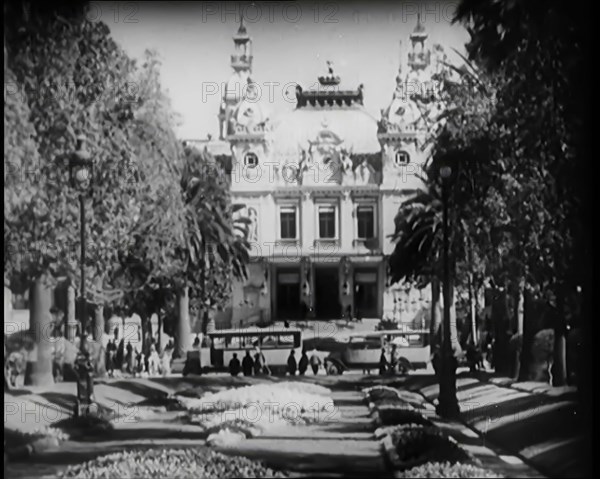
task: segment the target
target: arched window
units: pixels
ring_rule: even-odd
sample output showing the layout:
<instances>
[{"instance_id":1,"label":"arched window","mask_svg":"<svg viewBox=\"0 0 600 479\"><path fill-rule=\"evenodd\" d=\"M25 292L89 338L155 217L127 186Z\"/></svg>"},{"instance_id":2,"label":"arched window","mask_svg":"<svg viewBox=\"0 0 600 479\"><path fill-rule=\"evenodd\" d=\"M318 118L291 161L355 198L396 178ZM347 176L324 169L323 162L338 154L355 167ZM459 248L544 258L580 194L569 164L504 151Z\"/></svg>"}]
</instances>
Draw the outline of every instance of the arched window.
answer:
<instances>
[{"instance_id":1,"label":"arched window","mask_svg":"<svg viewBox=\"0 0 600 479\"><path fill-rule=\"evenodd\" d=\"M395 163L397 166L401 166L408 165L410 161L410 158L408 153L404 151L398 151L395 153L395 157L394 159Z\"/></svg>"},{"instance_id":2,"label":"arched window","mask_svg":"<svg viewBox=\"0 0 600 479\"><path fill-rule=\"evenodd\" d=\"M255 153L251 152L249 152L244 155L244 165L250 168L254 168L259 165L258 164L258 157Z\"/></svg>"}]
</instances>

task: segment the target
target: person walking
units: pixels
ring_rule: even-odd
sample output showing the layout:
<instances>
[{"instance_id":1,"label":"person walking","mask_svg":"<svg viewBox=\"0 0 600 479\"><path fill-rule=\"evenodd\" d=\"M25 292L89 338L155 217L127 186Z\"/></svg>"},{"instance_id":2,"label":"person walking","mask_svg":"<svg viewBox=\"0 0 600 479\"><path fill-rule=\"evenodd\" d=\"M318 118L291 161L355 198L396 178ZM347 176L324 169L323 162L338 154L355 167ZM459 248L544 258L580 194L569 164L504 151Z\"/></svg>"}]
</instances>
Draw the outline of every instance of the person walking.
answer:
<instances>
[{"instance_id":1,"label":"person walking","mask_svg":"<svg viewBox=\"0 0 600 479\"><path fill-rule=\"evenodd\" d=\"M298 368L300 376L301 375L305 375L306 372L308 368L309 362L309 358L308 358L306 349L303 349L300 361L299 362Z\"/></svg>"},{"instance_id":2,"label":"person walking","mask_svg":"<svg viewBox=\"0 0 600 479\"><path fill-rule=\"evenodd\" d=\"M246 376L251 376L252 374L253 369L254 365L254 362L250 353L250 350L246 350L246 354L243 359L242 362L242 367L243 375Z\"/></svg>"},{"instance_id":3,"label":"person walking","mask_svg":"<svg viewBox=\"0 0 600 479\"><path fill-rule=\"evenodd\" d=\"M264 355L260 350L260 349L257 344L255 347L254 358L254 375L259 375L263 374L266 366L265 362L266 363Z\"/></svg>"},{"instance_id":4,"label":"person walking","mask_svg":"<svg viewBox=\"0 0 600 479\"><path fill-rule=\"evenodd\" d=\"M385 348L382 348L381 353L379 364L379 375L385 375L388 364L387 357L386 359L385 352Z\"/></svg>"},{"instance_id":5,"label":"person walking","mask_svg":"<svg viewBox=\"0 0 600 479\"><path fill-rule=\"evenodd\" d=\"M106 351L107 357L106 363L108 376L113 378L115 369L116 357L116 351L117 347L114 341L110 339L107 345Z\"/></svg>"},{"instance_id":6,"label":"person walking","mask_svg":"<svg viewBox=\"0 0 600 479\"><path fill-rule=\"evenodd\" d=\"M297 363L294 354L295 354L293 349L292 349L288 358L287 364L288 368L288 373L293 377L296 373L297 367Z\"/></svg>"},{"instance_id":7,"label":"person walking","mask_svg":"<svg viewBox=\"0 0 600 479\"><path fill-rule=\"evenodd\" d=\"M396 370L398 361L398 355L397 346L396 344L392 344L391 355L391 359L390 364L389 371L392 375L396 374Z\"/></svg>"},{"instance_id":8,"label":"person walking","mask_svg":"<svg viewBox=\"0 0 600 479\"><path fill-rule=\"evenodd\" d=\"M317 353L316 349L313 349L310 360L310 364L314 375L317 375L320 367L321 365L321 360Z\"/></svg>"},{"instance_id":9,"label":"person walking","mask_svg":"<svg viewBox=\"0 0 600 479\"><path fill-rule=\"evenodd\" d=\"M236 353L234 353L232 358L229 363L229 371L231 375L231 376L235 377L239 374L241 367L241 365Z\"/></svg>"},{"instance_id":10,"label":"person walking","mask_svg":"<svg viewBox=\"0 0 600 479\"><path fill-rule=\"evenodd\" d=\"M126 359L126 372L130 374L133 374L135 370L134 363L135 365L135 358L133 352L133 347L130 342L127 343L126 352L127 350L125 361Z\"/></svg>"}]
</instances>

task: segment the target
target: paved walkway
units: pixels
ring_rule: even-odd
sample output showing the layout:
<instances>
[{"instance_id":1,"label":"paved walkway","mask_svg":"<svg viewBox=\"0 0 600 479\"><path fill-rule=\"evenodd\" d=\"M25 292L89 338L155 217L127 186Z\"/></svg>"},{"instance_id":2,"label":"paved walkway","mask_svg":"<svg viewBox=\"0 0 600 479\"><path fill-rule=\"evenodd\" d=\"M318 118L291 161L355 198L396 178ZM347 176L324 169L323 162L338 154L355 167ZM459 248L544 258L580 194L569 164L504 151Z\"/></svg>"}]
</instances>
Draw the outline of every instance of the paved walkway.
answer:
<instances>
[{"instance_id":1,"label":"paved walkway","mask_svg":"<svg viewBox=\"0 0 600 479\"><path fill-rule=\"evenodd\" d=\"M541 477L585 477L587 473L582 452L586 446L577 414L577 405L573 388L555 388L539 383L513 383L506 378L495 378L485 381L469 377L459 377L457 381L457 395L464 424L453 426L457 431L455 438L469 448L469 441L464 436L474 435L478 440L472 439L475 454L484 462L487 455L482 448L494 451L502 461L507 461L516 468L522 468L523 473L515 472L516 476ZM432 403L436 402L439 392L438 384L416 385L408 381L406 387L418 391Z\"/></svg>"},{"instance_id":2,"label":"paved walkway","mask_svg":"<svg viewBox=\"0 0 600 479\"><path fill-rule=\"evenodd\" d=\"M306 426L286 425L257 438L248 439L228 448L219 450L227 454L240 455L264 461L273 467L292 472L295 476L316 475L334 477L367 476L390 476L386 469L380 444L373 437L374 428L361 391L338 390L333 392L334 407L319 413L317 423ZM166 412L148 419L128 420L127 416L115 423L115 428L101 437L67 441L58 447L46 450L28 462L10 463L7 470L7 477L16 479L37 477L52 478L70 464L75 464L125 449L167 447L192 447L205 443L202 429L196 426L170 422L175 414ZM214 377L209 380L179 380L168 378L158 382L139 379L125 383L114 382L96 387L96 396L100 403L109 403L117 397L130 407L133 401L140 402L157 393L184 389L190 386L203 387L193 383L206 384L206 390L220 389L228 383L231 388L232 379ZM58 407L67 412L73 399L74 385L60 385L61 401L66 403ZM29 394L12 398L23 404L32 399L39 401L46 400L50 392L38 391L38 394ZM128 392L119 393L121 387L126 387Z\"/></svg>"},{"instance_id":3,"label":"paved walkway","mask_svg":"<svg viewBox=\"0 0 600 479\"><path fill-rule=\"evenodd\" d=\"M363 394L357 391L334 391L333 396L335 408L321 414L319 423L303 427L287 426L271 432L269 436L247 439L230 448L220 448L221 453L238 454L264 461L273 467L289 470L301 476L355 477L392 477L385 466L381 444L373 438L374 427L367 407L364 403Z\"/></svg>"}]
</instances>

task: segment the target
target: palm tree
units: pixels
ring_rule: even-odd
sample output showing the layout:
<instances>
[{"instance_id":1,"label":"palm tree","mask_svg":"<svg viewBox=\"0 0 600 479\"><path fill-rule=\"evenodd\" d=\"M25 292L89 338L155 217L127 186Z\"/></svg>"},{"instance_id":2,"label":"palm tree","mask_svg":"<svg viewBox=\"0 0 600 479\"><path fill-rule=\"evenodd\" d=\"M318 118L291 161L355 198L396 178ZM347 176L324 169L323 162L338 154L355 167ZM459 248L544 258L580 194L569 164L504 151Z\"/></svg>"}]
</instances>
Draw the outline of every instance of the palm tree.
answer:
<instances>
[{"instance_id":1,"label":"palm tree","mask_svg":"<svg viewBox=\"0 0 600 479\"><path fill-rule=\"evenodd\" d=\"M246 238L250 220L246 218L233 219L243 205L231 205L229 193L229 183L222 169L208 153L188 150L181 177L181 189L184 201L186 229L184 246L181 251L184 260L185 282L180 292L185 298L187 284L198 281L197 293L202 314L202 331L206 332L209 310L217 304L218 300L206 286L209 275L222 275L222 281L229 281L231 276L241 279L246 277L246 265L249 260L249 244ZM206 175L207 165L211 166L211 174ZM180 305L185 308L185 301L181 301Z\"/></svg>"}]
</instances>

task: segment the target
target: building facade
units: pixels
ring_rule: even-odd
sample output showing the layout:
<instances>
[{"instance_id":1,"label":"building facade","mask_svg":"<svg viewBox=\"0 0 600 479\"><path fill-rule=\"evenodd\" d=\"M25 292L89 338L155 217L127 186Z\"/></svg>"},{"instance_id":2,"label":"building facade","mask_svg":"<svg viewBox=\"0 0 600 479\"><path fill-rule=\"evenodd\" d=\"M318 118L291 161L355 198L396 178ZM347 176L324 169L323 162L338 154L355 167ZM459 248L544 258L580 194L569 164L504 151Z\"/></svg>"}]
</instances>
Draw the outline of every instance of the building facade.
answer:
<instances>
[{"instance_id":1,"label":"building facade","mask_svg":"<svg viewBox=\"0 0 600 479\"><path fill-rule=\"evenodd\" d=\"M381 119L373 118L364 107L365 98L362 85L347 88L328 61L328 72L318 77L318 87L310 89L296 88L296 106L291 112L272 118L252 79L252 41L242 22L234 38L235 50L231 57L232 76L223 95L219 113L220 139L206 142L203 147L215 152L229 151L231 164L231 194L234 203L245 205L239 214L252 220L247 235L252 247L248 281L234 282L231 308L216 322L233 327L275 320L292 320L306 316L319 319L338 319L350 310L353 316L377 318L388 317L407 322L424 321L430 302L429 290L417 291L388 281L387 258L395 248L390 238L394 231L394 219L401 203L424 187L420 174L429 157L428 138L442 108L436 90L445 58L441 46L427 47L427 33L419 20L410 37L410 47L405 58L401 55L396 89L387 108L381 109Z\"/></svg>"}]
</instances>

